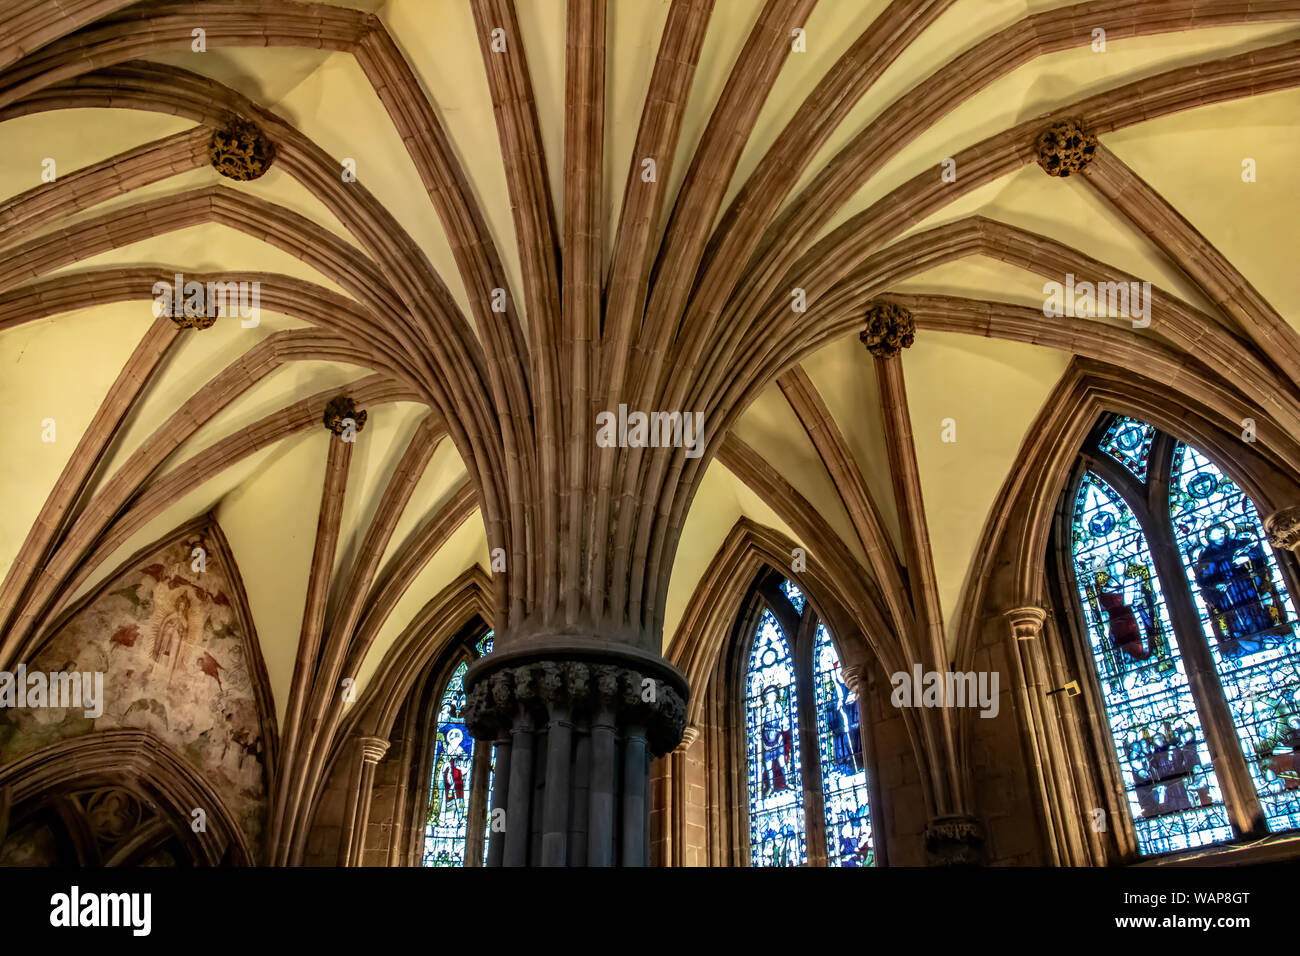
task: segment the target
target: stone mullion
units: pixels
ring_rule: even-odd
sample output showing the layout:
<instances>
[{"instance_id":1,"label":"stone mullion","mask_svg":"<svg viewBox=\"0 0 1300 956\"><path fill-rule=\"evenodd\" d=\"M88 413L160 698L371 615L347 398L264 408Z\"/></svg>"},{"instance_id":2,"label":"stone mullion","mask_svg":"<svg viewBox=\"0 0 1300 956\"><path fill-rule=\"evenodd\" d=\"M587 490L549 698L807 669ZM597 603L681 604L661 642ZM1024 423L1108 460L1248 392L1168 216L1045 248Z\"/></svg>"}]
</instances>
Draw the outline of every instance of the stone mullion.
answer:
<instances>
[{"instance_id":1,"label":"stone mullion","mask_svg":"<svg viewBox=\"0 0 1300 956\"><path fill-rule=\"evenodd\" d=\"M1242 752L1220 680L1192 595L1181 556L1176 545L1168 507L1172 442L1157 442L1152 449L1147 501L1131 502L1145 531L1192 692L1202 724L1231 824L1239 836L1262 835L1268 832L1261 807Z\"/></svg>"},{"instance_id":2,"label":"stone mullion","mask_svg":"<svg viewBox=\"0 0 1300 956\"><path fill-rule=\"evenodd\" d=\"M801 771L804 802L805 835L809 866L825 867L828 861L819 740L817 730L817 706L813 668L813 655L818 619L810 605L806 605L793 641L792 656L795 668L797 694L799 702L797 720L800 743Z\"/></svg>"}]
</instances>

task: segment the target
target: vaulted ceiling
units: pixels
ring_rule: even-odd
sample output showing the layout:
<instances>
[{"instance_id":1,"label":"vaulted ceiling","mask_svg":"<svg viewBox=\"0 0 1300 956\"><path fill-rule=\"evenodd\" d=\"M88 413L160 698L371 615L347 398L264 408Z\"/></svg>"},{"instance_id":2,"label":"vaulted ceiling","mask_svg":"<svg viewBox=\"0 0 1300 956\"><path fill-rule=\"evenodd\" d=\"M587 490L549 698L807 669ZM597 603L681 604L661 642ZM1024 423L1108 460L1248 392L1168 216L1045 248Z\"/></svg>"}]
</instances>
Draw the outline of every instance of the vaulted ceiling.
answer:
<instances>
[{"instance_id":1,"label":"vaulted ceiling","mask_svg":"<svg viewBox=\"0 0 1300 956\"><path fill-rule=\"evenodd\" d=\"M1219 330L1224 354L1287 370L1288 350L1264 348L1271 315L1300 326L1295 207L1300 139L1300 3L955 0L613 0L604 6L604 104L597 187L574 195L565 146L577 91L566 87L566 42L596 35L567 24L565 0L331 0L330 4L64 0L60 19L32 0L5 0L0 22L0 394L8 426L0 468L0 577L10 581L6 613L31 606L37 632L144 546L192 517L214 511L238 561L281 716L303 625L331 436L319 423L325 401L347 391L369 415L351 455L329 598L333 614L351 602L346 588L400 580L359 672L361 685L427 601L473 566L489 571L489 531L455 430L440 411L383 295L366 295L416 247L445 288L446 313L479 314L473 258L489 237L525 329L531 328L541 221L570 249L565 217L581 216L595 234L607 323L621 243L642 236L650 302L670 300L663 314L715 337L807 284L819 332L805 341L775 320L758 342L791 344L766 381L743 393L732 433L697 484L672 562L662 616L665 647L717 550L743 516L820 554L839 549L886 593L890 574L919 583L914 527L928 527L934 591L947 642L985 522L1030 427L1075 356L1107 363L1120 340L1205 359L1197 330ZM1044 282L1085 256L1178 298L1191 332L1091 319L1097 334L1041 317ZM149 313L153 278L178 273L263 279L261 324L172 333ZM915 342L901 357L920 496L896 492L887 384L858 337L867 303L881 296L905 303L918 321ZM206 160L212 125L244 97L301 135L258 180L223 179ZM1098 132L1103 155L1097 176L1050 177L1033 160L1036 131L1064 116L1080 116ZM364 229L342 220L311 152L339 171L349 159L368 195ZM670 160L659 156L657 207L637 200L649 109L677 133ZM23 549L49 501L62 502L34 560L63 580L33 601ZM435 170L454 161L476 228L458 226ZM1199 372L1230 389L1244 388L1234 364L1208 360ZM490 357L502 348L497 332L463 321ZM496 54L484 35L501 22L513 47ZM801 23L807 49L764 54L790 44L789 23ZM446 149L434 158L428 116L435 117ZM379 557L369 577L353 570L369 549ZM193 28L205 29L206 51L194 51ZM842 303L820 318L819 296Z\"/></svg>"}]
</instances>

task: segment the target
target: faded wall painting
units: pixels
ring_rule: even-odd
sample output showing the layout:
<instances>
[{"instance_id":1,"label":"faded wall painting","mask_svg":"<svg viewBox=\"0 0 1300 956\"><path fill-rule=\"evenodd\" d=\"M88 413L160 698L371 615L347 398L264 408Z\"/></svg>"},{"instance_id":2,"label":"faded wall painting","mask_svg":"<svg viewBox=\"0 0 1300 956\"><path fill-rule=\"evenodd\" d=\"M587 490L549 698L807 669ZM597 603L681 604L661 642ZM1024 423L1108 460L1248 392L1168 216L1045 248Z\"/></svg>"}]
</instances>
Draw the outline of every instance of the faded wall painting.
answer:
<instances>
[{"instance_id":1,"label":"faded wall painting","mask_svg":"<svg viewBox=\"0 0 1300 956\"><path fill-rule=\"evenodd\" d=\"M254 848L260 847L268 788L263 716L270 709L261 662L240 611L237 572L214 525L193 528L131 564L64 623L27 666L27 672L103 672L102 717L85 717L85 708L0 708L0 764L8 763L57 742L99 730L137 728L152 731L202 774L224 801Z\"/></svg>"}]
</instances>

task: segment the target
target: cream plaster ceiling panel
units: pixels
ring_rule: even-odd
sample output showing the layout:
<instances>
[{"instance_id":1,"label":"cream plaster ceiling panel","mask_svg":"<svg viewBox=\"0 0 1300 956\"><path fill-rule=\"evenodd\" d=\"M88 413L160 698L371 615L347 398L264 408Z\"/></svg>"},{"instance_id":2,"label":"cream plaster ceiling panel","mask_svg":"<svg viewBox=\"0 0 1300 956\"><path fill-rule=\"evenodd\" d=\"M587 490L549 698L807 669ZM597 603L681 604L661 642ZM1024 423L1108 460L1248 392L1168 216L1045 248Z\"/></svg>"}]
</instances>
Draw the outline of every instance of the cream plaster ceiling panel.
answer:
<instances>
[{"instance_id":1,"label":"cream plaster ceiling panel","mask_svg":"<svg viewBox=\"0 0 1300 956\"><path fill-rule=\"evenodd\" d=\"M805 359L802 366L813 382L832 416L862 475L867 488L897 549L901 549L901 538L892 482L887 464L888 454L874 361L858 337L854 335L839 339Z\"/></svg>"},{"instance_id":2,"label":"cream plaster ceiling panel","mask_svg":"<svg viewBox=\"0 0 1300 956\"><path fill-rule=\"evenodd\" d=\"M451 534L447 541L431 558L409 587L386 620L363 661L356 678L358 696L362 694L384 656L428 601L459 575L475 565L487 571L489 555L481 517L476 511Z\"/></svg>"},{"instance_id":3,"label":"cream plaster ceiling panel","mask_svg":"<svg viewBox=\"0 0 1300 956\"><path fill-rule=\"evenodd\" d=\"M193 122L170 115L132 110L69 109L45 112L6 120L3 125L4 150L0 150L0 198L6 199L42 185L43 160L54 159L56 176L62 176L82 167L97 163L147 142L169 136L193 127Z\"/></svg>"},{"instance_id":4,"label":"cream plaster ceiling panel","mask_svg":"<svg viewBox=\"0 0 1300 956\"><path fill-rule=\"evenodd\" d=\"M343 576L349 572L355 560L363 537L373 518L391 477L419 423L429 412L427 407L417 403L390 403L367 409L367 421L365 427L355 435L356 439L352 450L347 489L334 565L335 576Z\"/></svg>"},{"instance_id":5,"label":"cream plaster ceiling panel","mask_svg":"<svg viewBox=\"0 0 1300 956\"><path fill-rule=\"evenodd\" d=\"M940 599L950 643L956 638L951 624L988 511L1006 477L1028 427L1069 363L1069 355L1036 346L946 333L927 332L902 356L913 435ZM949 419L955 429L947 434L956 441L944 441Z\"/></svg>"},{"instance_id":6,"label":"cream plaster ceiling panel","mask_svg":"<svg viewBox=\"0 0 1300 956\"><path fill-rule=\"evenodd\" d=\"M813 444L778 386L774 385L764 391L745 412L733 429L733 434L749 445L807 499L836 532L860 561L865 561L865 555L852 530L852 524L835 487Z\"/></svg>"},{"instance_id":7,"label":"cream plaster ceiling panel","mask_svg":"<svg viewBox=\"0 0 1300 956\"><path fill-rule=\"evenodd\" d=\"M1270 22L1263 25L1206 29L1110 41L1104 54L1085 46L1043 55L1018 68L973 95L902 147L825 225L823 235L928 168L938 177L942 160L1005 129L1106 90L1196 62L1272 45L1296 37L1296 27ZM978 34L969 30L970 3L957 3L890 68L859 106L848 117L809 167L816 170L896 97L884 95L891 83L901 83L900 93L943 65L947 57L930 61L918 71L915 56L931 34L945 26L956 26L964 12L966 46L981 40L998 17L981 15ZM905 69L913 71L897 78L890 75Z\"/></svg>"},{"instance_id":8,"label":"cream plaster ceiling panel","mask_svg":"<svg viewBox=\"0 0 1300 956\"><path fill-rule=\"evenodd\" d=\"M202 483L162 510L109 554L61 603L60 608L66 608L99 586L102 582L115 576L117 571L137 553L154 545L180 526L213 510L230 493L254 478L284 451L279 445L258 451Z\"/></svg>"},{"instance_id":9,"label":"cream plaster ceiling panel","mask_svg":"<svg viewBox=\"0 0 1300 956\"><path fill-rule=\"evenodd\" d=\"M216 513L239 567L260 640L279 720L283 720L302 623L329 442L336 437L321 428L287 439L276 446L276 453L255 475L223 498Z\"/></svg>"},{"instance_id":10,"label":"cream plaster ceiling panel","mask_svg":"<svg viewBox=\"0 0 1300 956\"><path fill-rule=\"evenodd\" d=\"M1104 137L1105 144L1149 183L1240 271L1294 328L1300 329L1300 270L1297 266L1300 232L1296 211L1300 206L1300 121L1300 90L1286 90L1219 104L1158 119ZM1255 182L1243 181L1243 160L1255 159Z\"/></svg>"},{"instance_id":11,"label":"cream plaster ceiling panel","mask_svg":"<svg viewBox=\"0 0 1300 956\"><path fill-rule=\"evenodd\" d=\"M668 648L697 585L738 520L744 517L780 532L801 546L808 547L754 492L723 465L715 461L709 465L689 511L680 539L673 566L666 601L663 647Z\"/></svg>"},{"instance_id":12,"label":"cream plaster ceiling panel","mask_svg":"<svg viewBox=\"0 0 1300 956\"><path fill-rule=\"evenodd\" d=\"M202 426L170 456L163 466L165 472L177 467L196 454L240 430L300 400L328 390L336 390L342 394L348 392L347 385L370 375L370 370L356 366L324 361L291 361L282 364L237 397Z\"/></svg>"},{"instance_id":13,"label":"cream plaster ceiling panel","mask_svg":"<svg viewBox=\"0 0 1300 956\"><path fill-rule=\"evenodd\" d=\"M136 303L114 303L34 321L0 332L0 400L12 423L0 461L0 487L4 488L5 507L0 510L0 572L7 572L38 513L93 417L136 344L142 328ZM43 441L47 418L54 421L53 441Z\"/></svg>"},{"instance_id":14,"label":"cream plaster ceiling panel","mask_svg":"<svg viewBox=\"0 0 1300 956\"><path fill-rule=\"evenodd\" d=\"M392 537L380 561L380 568L386 567L401 546L425 520L436 514L468 477L468 472L452 441L444 439L438 446L416 485L406 506L394 527ZM476 515L470 521L480 521L480 517Z\"/></svg>"}]
</instances>

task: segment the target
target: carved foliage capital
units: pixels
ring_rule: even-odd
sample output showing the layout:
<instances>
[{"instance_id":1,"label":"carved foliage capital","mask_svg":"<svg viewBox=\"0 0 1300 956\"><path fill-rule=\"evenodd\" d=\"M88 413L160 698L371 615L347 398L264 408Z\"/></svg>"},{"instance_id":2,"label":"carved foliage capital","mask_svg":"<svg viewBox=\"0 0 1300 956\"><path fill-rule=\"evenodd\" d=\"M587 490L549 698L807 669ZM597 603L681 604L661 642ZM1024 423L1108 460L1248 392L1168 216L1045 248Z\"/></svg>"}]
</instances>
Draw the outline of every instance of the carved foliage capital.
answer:
<instances>
[{"instance_id":1,"label":"carved foliage capital","mask_svg":"<svg viewBox=\"0 0 1300 956\"><path fill-rule=\"evenodd\" d=\"M643 726L650 748L657 754L669 753L683 737L687 709L681 695L670 684L632 668L611 664L590 664L580 661L542 661L504 668L477 682L468 692L465 715L468 728L482 740L513 728L522 717L525 725L544 726L549 717L559 715L585 716L612 715L618 727Z\"/></svg>"},{"instance_id":2,"label":"carved foliage capital","mask_svg":"<svg viewBox=\"0 0 1300 956\"><path fill-rule=\"evenodd\" d=\"M929 866L978 866L984 863L984 834L983 827L976 818L965 815L947 815L934 818L927 825L924 836Z\"/></svg>"}]
</instances>

